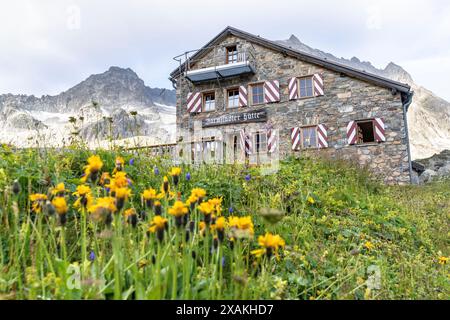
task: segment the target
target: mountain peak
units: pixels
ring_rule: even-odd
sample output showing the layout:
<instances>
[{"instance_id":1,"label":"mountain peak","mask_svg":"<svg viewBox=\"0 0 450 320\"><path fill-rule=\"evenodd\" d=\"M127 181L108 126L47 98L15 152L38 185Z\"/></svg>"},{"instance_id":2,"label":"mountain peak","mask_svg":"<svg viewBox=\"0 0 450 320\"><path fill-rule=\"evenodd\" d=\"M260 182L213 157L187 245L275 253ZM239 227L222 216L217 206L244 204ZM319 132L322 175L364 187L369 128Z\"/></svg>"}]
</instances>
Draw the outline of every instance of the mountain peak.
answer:
<instances>
[{"instance_id":1,"label":"mountain peak","mask_svg":"<svg viewBox=\"0 0 450 320\"><path fill-rule=\"evenodd\" d=\"M138 75L130 68L123 68L116 66L112 66L104 73L109 74L127 75L138 78Z\"/></svg>"},{"instance_id":2,"label":"mountain peak","mask_svg":"<svg viewBox=\"0 0 450 320\"><path fill-rule=\"evenodd\" d=\"M293 34L291 34L291 35L288 40L288 41L293 43L295 44L299 44L302 42Z\"/></svg>"}]
</instances>

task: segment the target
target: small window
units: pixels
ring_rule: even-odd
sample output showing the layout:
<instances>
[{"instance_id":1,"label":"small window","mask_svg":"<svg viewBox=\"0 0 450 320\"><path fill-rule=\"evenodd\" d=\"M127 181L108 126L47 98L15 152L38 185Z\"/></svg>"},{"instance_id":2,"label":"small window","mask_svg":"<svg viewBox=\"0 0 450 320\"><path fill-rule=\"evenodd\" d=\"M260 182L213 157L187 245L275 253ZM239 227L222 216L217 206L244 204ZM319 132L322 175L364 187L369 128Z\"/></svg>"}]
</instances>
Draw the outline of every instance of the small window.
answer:
<instances>
[{"instance_id":1,"label":"small window","mask_svg":"<svg viewBox=\"0 0 450 320\"><path fill-rule=\"evenodd\" d=\"M227 64L236 63L238 62L238 55L237 46L231 46L226 48L227 53L226 62Z\"/></svg>"},{"instance_id":2,"label":"small window","mask_svg":"<svg viewBox=\"0 0 450 320\"><path fill-rule=\"evenodd\" d=\"M300 98L311 97L313 96L313 89L312 85L313 85L312 77L307 77L305 78L300 78L299 81L300 94Z\"/></svg>"},{"instance_id":3,"label":"small window","mask_svg":"<svg viewBox=\"0 0 450 320\"><path fill-rule=\"evenodd\" d=\"M317 148L318 147L317 134L317 129L316 125L311 127L305 127L301 128L301 145L303 149Z\"/></svg>"},{"instance_id":4,"label":"small window","mask_svg":"<svg viewBox=\"0 0 450 320\"><path fill-rule=\"evenodd\" d=\"M357 124L357 133L358 131L357 142L359 144L367 143L371 143L375 142L374 127L373 121L372 120L368 120L366 121L358 121Z\"/></svg>"},{"instance_id":5,"label":"small window","mask_svg":"<svg viewBox=\"0 0 450 320\"><path fill-rule=\"evenodd\" d=\"M255 144L255 152L258 154L262 154L267 152L267 134L263 132L260 132L256 133L254 137L255 137L254 146Z\"/></svg>"},{"instance_id":6,"label":"small window","mask_svg":"<svg viewBox=\"0 0 450 320\"><path fill-rule=\"evenodd\" d=\"M259 84L255 85L252 85L251 88L252 105L263 104L264 102L264 88L263 84Z\"/></svg>"},{"instance_id":7,"label":"small window","mask_svg":"<svg viewBox=\"0 0 450 320\"><path fill-rule=\"evenodd\" d=\"M239 105L239 89L235 88L236 89L229 89L227 92L227 107L230 108L237 108Z\"/></svg>"},{"instance_id":8,"label":"small window","mask_svg":"<svg viewBox=\"0 0 450 320\"><path fill-rule=\"evenodd\" d=\"M203 96L203 111L205 112L214 111L215 109L215 93L211 92L213 93L205 93Z\"/></svg>"}]
</instances>

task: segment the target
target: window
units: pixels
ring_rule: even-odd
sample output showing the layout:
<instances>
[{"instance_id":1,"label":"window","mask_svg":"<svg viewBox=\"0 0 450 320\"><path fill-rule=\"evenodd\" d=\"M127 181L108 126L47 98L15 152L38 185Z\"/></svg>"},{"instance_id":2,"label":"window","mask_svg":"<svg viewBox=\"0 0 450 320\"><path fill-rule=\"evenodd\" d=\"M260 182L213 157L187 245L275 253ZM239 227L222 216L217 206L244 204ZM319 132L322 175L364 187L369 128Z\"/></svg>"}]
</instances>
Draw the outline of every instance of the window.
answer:
<instances>
[{"instance_id":1,"label":"window","mask_svg":"<svg viewBox=\"0 0 450 320\"><path fill-rule=\"evenodd\" d=\"M238 55L237 46L229 46L231 47L227 47L226 50L227 54L226 61L227 64L236 63L238 62Z\"/></svg>"},{"instance_id":2,"label":"window","mask_svg":"<svg viewBox=\"0 0 450 320\"><path fill-rule=\"evenodd\" d=\"M311 127L305 127L301 128L301 145L303 149L316 148L318 147L317 134L317 129L316 125Z\"/></svg>"},{"instance_id":3,"label":"window","mask_svg":"<svg viewBox=\"0 0 450 320\"><path fill-rule=\"evenodd\" d=\"M204 112L213 111L215 110L215 93L205 93L203 96L203 110Z\"/></svg>"},{"instance_id":4,"label":"window","mask_svg":"<svg viewBox=\"0 0 450 320\"><path fill-rule=\"evenodd\" d=\"M237 108L239 105L239 89L235 88L236 89L229 89L227 92L227 107L230 108Z\"/></svg>"},{"instance_id":5,"label":"window","mask_svg":"<svg viewBox=\"0 0 450 320\"><path fill-rule=\"evenodd\" d=\"M259 132L255 134L255 142L254 140L255 151L257 154L266 153L267 151L267 137L266 133L262 132Z\"/></svg>"},{"instance_id":6,"label":"window","mask_svg":"<svg viewBox=\"0 0 450 320\"><path fill-rule=\"evenodd\" d=\"M215 158L217 143L215 140L215 137L211 137L209 138L203 138L203 143L202 148L204 156L204 159L209 160L210 158L214 159Z\"/></svg>"},{"instance_id":7,"label":"window","mask_svg":"<svg viewBox=\"0 0 450 320\"><path fill-rule=\"evenodd\" d=\"M251 88L252 105L263 104L264 102L264 88L263 84L259 84L255 85L252 85Z\"/></svg>"},{"instance_id":8,"label":"window","mask_svg":"<svg viewBox=\"0 0 450 320\"><path fill-rule=\"evenodd\" d=\"M357 144L370 143L375 142L374 127L373 121L372 120L368 120L366 121L358 121L357 124Z\"/></svg>"},{"instance_id":9,"label":"window","mask_svg":"<svg viewBox=\"0 0 450 320\"><path fill-rule=\"evenodd\" d=\"M300 98L311 97L313 96L312 77L308 77L304 78L300 78L299 81L300 94Z\"/></svg>"}]
</instances>

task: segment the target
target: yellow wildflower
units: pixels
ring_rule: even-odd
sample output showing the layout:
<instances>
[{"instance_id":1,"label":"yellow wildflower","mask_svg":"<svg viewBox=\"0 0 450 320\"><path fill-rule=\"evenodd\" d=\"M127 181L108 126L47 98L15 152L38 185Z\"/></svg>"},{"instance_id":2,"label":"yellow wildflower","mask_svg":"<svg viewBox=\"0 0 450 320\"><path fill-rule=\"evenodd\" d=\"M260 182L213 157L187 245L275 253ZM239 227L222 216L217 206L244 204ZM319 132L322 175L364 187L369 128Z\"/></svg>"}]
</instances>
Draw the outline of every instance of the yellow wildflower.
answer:
<instances>
[{"instance_id":1,"label":"yellow wildflower","mask_svg":"<svg viewBox=\"0 0 450 320\"><path fill-rule=\"evenodd\" d=\"M449 259L448 257L442 256L440 258L439 256L438 263L441 265L446 265Z\"/></svg>"},{"instance_id":2,"label":"yellow wildflower","mask_svg":"<svg viewBox=\"0 0 450 320\"><path fill-rule=\"evenodd\" d=\"M52 203L55 208L56 212L60 215L64 215L67 213L68 209L68 207L65 198L61 197L57 197L53 199Z\"/></svg>"},{"instance_id":3,"label":"yellow wildflower","mask_svg":"<svg viewBox=\"0 0 450 320\"><path fill-rule=\"evenodd\" d=\"M169 173L169 175L173 177L176 176L180 176L181 172L181 168L177 167L173 167Z\"/></svg>"},{"instance_id":4,"label":"yellow wildflower","mask_svg":"<svg viewBox=\"0 0 450 320\"><path fill-rule=\"evenodd\" d=\"M178 217L182 216L188 213L188 209L184 204L184 203L180 201L176 201L172 207L170 209L169 207L168 213L173 216Z\"/></svg>"}]
</instances>

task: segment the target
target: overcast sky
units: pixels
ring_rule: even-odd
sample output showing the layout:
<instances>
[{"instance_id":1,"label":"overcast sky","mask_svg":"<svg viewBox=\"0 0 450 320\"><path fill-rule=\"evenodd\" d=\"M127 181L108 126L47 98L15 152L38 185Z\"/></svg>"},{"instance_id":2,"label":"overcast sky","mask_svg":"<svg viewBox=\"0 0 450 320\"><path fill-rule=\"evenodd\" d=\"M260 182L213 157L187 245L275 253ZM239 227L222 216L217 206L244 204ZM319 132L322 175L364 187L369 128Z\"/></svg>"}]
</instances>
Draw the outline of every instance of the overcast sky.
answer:
<instances>
[{"instance_id":1,"label":"overcast sky","mask_svg":"<svg viewBox=\"0 0 450 320\"><path fill-rule=\"evenodd\" d=\"M131 67L150 87L172 87L167 76L177 65L173 57L187 50L200 48L228 25L236 27L272 40L287 39L292 33L308 45L341 57L350 58L354 56L384 68L391 60L407 69L416 81L450 101L450 1L436 0L386 0L370 1L360 0L322 1L286 0L267 1L255 0L198 1L90 0L80 1L52 0L13 0L0 3L0 93L47 94L53 95L65 90L80 82L91 74L105 72L110 66Z\"/></svg>"}]
</instances>

